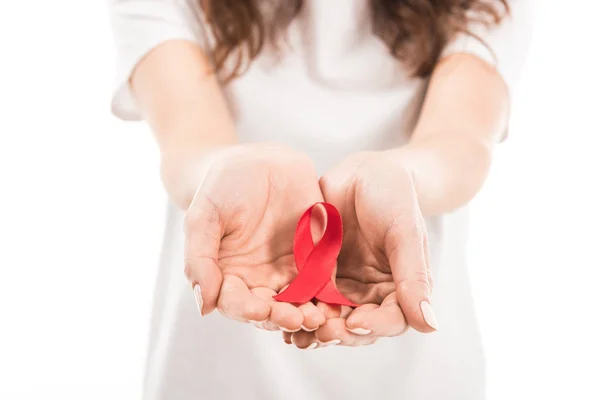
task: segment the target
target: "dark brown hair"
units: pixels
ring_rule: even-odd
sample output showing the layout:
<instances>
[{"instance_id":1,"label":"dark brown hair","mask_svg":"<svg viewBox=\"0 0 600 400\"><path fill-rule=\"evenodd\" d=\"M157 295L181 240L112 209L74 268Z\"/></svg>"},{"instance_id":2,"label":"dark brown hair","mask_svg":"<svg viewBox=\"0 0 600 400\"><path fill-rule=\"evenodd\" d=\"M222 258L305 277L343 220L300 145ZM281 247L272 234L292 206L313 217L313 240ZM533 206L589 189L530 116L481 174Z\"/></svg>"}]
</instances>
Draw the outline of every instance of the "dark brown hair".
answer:
<instances>
[{"instance_id":1,"label":"dark brown hair","mask_svg":"<svg viewBox=\"0 0 600 400\"><path fill-rule=\"evenodd\" d=\"M430 75L445 45L458 33L473 34L468 30L471 23L481 23L487 26L498 24L509 11L507 0L370 0L374 34L380 38L389 48L391 54L407 66L414 76L423 77ZM205 11L215 42L213 53L216 71L221 71L229 57L236 57L233 69L228 73L228 81L243 73L248 64L259 55L267 43L278 49L287 28L302 9L303 0L198 0Z\"/></svg>"}]
</instances>

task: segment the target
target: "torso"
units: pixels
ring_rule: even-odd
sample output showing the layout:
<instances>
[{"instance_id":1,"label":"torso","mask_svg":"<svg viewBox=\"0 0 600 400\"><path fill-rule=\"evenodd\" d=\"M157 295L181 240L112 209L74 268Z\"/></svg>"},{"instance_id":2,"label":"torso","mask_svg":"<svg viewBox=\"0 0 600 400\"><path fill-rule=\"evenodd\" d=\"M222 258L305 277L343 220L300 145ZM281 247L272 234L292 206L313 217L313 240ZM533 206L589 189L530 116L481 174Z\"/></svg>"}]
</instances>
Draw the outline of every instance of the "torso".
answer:
<instances>
[{"instance_id":1,"label":"torso","mask_svg":"<svg viewBox=\"0 0 600 400\"><path fill-rule=\"evenodd\" d=\"M436 286L433 299L441 330L431 335L422 335L412 331L401 337L380 340L374 345L358 348L332 347L303 352L285 344L278 333L260 331L250 325L227 320L216 313L204 318L198 317L191 291L182 274L182 214L171 205L158 282L146 382L146 399L303 399L348 399L467 400L483 398L483 357L473 309L464 254L467 230L466 210L427 220ZM241 142L282 142L311 155L320 174L353 151L386 149L402 145L408 140L421 106L427 82L407 76L401 65L390 56L385 46L370 33L367 0L310 0L290 29L292 49L276 65L266 53L243 76L225 89L237 123Z\"/></svg>"}]
</instances>

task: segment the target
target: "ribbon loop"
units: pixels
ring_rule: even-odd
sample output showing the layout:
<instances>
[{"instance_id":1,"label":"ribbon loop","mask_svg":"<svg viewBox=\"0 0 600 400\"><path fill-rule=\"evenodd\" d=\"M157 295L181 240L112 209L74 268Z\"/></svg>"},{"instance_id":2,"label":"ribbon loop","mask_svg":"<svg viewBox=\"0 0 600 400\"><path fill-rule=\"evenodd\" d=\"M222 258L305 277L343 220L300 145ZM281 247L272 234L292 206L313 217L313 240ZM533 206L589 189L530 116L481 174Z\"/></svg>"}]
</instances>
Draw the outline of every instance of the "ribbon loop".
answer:
<instances>
[{"instance_id":1,"label":"ribbon loop","mask_svg":"<svg viewBox=\"0 0 600 400\"><path fill-rule=\"evenodd\" d=\"M342 244L343 234L342 219L337 209L332 204L321 202L312 206L301 216L295 233L293 251L298 274L288 287L281 293L274 297L274 300L291 303L306 303L315 298L320 301L333 305L345 305L355 307L359 306L344 297L336 288L332 278L336 263ZM313 210L318 205L322 205L325 209L327 216L327 226L322 238L315 247L310 226Z\"/></svg>"}]
</instances>

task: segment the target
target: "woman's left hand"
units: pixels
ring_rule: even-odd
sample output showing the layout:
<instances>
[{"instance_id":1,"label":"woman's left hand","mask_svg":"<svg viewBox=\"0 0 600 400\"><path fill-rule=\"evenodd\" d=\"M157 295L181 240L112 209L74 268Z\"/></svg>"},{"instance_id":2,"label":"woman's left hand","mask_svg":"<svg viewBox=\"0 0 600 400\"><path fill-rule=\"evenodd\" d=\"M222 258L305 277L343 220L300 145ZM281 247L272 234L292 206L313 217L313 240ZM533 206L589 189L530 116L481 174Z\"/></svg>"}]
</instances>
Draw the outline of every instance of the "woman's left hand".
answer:
<instances>
[{"instance_id":1,"label":"woman's left hand","mask_svg":"<svg viewBox=\"0 0 600 400\"><path fill-rule=\"evenodd\" d=\"M336 206L342 215L344 227L343 247L339 256L336 283L340 291L352 301L363 305L351 311L342 312L342 317L332 317L315 332L284 333L284 340L305 349L313 343L355 346L374 343L379 337L399 336L410 327L424 333L432 332L437 329L437 322L430 304L432 281L428 250L426 226L419 207L415 183L409 170L403 165L401 153L395 150L380 152L365 152L352 155L320 179L321 190L326 201Z\"/></svg>"}]
</instances>

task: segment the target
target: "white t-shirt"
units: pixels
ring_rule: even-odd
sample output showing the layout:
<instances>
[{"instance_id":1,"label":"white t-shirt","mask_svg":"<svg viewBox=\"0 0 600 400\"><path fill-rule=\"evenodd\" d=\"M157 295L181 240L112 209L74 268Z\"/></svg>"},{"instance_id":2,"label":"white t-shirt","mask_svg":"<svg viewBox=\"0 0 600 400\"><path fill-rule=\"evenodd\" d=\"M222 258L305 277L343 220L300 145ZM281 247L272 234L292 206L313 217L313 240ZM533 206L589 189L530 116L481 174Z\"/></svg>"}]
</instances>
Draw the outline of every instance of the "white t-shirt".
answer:
<instances>
[{"instance_id":1,"label":"white t-shirt","mask_svg":"<svg viewBox=\"0 0 600 400\"><path fill-rule=\"evenodd\" d=\"M170 204L156 290L146 374L144 400L209 399L303 400L348 399L467 400L484 398L484 365L482 348L475 318L464 253L467 236L467 209L463 208L453 213L427 220L432 262L436 285L432 298L440 328L438 332L426 335L411 331L401 337L381 339L374 345L356 348L336 347L306 351L284 344L280 333L261 331L251 325L228 320L216 313L202 318L198 315L191 290L183 274L183 245L182 212ZM351 152L398 147L407 141L418 116L428 81L409 77L401 64L390 56L386 46L370 32L369 0L305 0L303 11L290 27L291 50L276 64L266 53L253 63L247 73L224 89L236 120L240 142L279 141L310 155L321 174ZM111 20L118 50L116 87L112 105L113 114L124 120L140 120L140 114L127 82L135 65L151 49L169 39L186 39L204 47L211 45L210 31L202 26L202 13L192 0L111 0ZM471 53L496 66L511 91L516 82L526 54L532 26L532 0L515 0L511 2L512 16L491 31L477 26L471 28L487 45L468 35L461 35L446 47L444 54Z\"/></svg>"}]
</instances>

